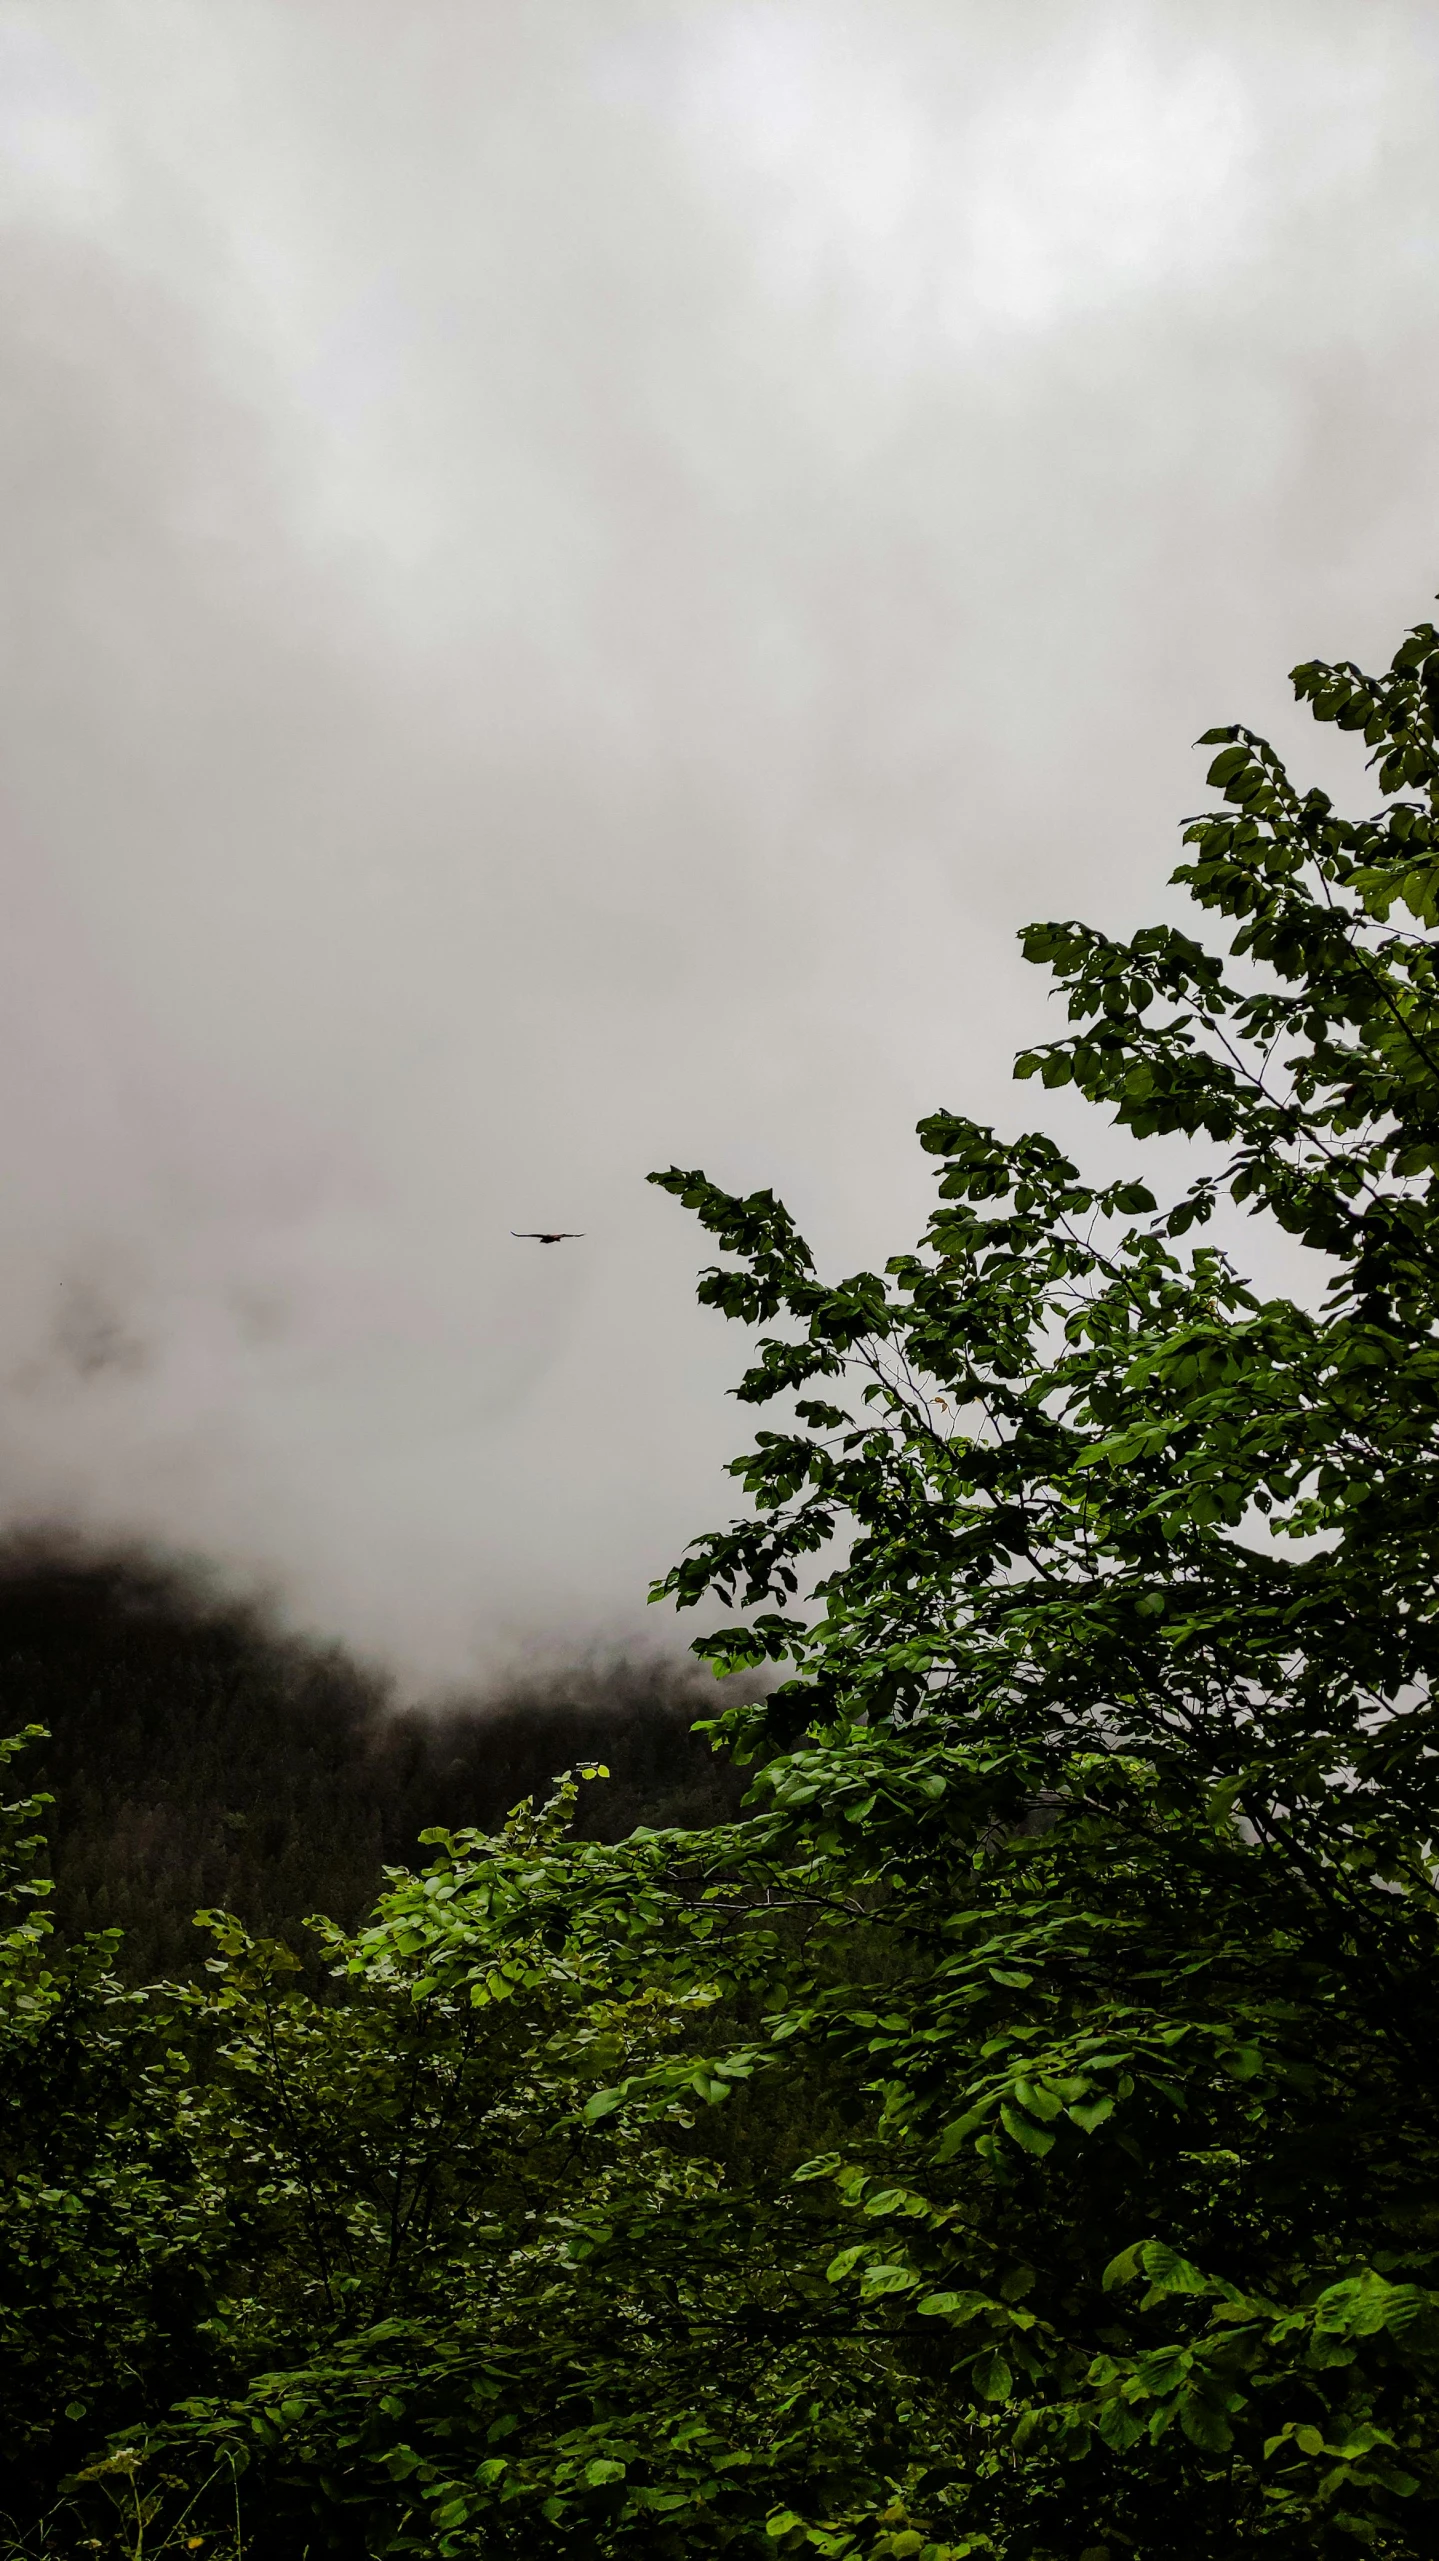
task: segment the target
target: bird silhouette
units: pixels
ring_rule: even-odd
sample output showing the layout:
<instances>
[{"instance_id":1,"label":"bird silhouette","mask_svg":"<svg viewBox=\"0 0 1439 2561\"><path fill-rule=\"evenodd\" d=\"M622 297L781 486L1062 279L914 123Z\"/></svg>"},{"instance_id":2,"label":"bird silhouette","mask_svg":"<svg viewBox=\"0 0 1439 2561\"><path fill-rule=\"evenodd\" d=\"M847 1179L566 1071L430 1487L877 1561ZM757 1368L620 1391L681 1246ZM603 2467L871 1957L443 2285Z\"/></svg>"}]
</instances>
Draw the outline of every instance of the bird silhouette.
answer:
<instances>
[{"instance_id":1,"label":"bird silhouette","mask_svg":"<svg viewBox=\"0 0 1439 2561\"><path fill-rule=\"evenodd\" d=\"M583 1237L586 1231L511 1231L511 1235L523 1241L539 1241L546 1244Z\"/></svg>"}]
</instances>

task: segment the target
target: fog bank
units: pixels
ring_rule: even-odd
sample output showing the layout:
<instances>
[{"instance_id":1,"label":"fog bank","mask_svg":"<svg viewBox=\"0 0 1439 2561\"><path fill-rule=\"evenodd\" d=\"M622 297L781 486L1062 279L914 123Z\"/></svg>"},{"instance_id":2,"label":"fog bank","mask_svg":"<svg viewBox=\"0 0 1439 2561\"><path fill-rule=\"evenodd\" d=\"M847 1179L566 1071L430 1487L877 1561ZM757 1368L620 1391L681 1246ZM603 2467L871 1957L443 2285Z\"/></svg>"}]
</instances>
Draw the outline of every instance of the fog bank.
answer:
<instances>
[{"instance_id":1,"label":"fog bank","mask_svg":"<svg viewBox=\"0 0 1439 2561\"><path fill-rule=\"evenodd\" d=\"M1313 750L1282 679L1300 656L1385 654L1437 587L1439 39L1422 5L1084 5L568 0L6 2L0 9L3 626L0 1001L0 1527L38 1520L187 1553L426 1686L644 1631L646 1582L728 1504L739 1344L691 1305L699 1237L642 1176L672 1159L784 1192L824 1259L846 1269L908 1243L929 1203L912 1122L941 1103L1017 1126L1039 1106L1006 1063L1046 1014L1013 934L1035 912L1131 926L1153 907L1200 780L1196 732L1238 716ZM583 1228L556 1249L512 1242L511 1228Z\"/></svg>"}]
</instances>

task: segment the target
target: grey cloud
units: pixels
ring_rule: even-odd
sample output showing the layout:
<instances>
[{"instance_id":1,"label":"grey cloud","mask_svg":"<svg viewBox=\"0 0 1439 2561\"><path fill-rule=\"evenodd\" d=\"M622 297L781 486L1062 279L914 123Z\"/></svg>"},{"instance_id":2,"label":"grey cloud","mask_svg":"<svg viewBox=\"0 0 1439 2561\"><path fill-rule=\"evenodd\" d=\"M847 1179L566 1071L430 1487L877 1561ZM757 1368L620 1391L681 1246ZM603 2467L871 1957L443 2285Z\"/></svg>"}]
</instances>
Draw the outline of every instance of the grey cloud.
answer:
<instances>
[{"instance_id":1,"label":"grey cloud","mask_svg":"<svg viewBox=\"0 0 1439 2561\"><path fill-rule=\"evenodd\" d=\"M1158 904L1203 725L1240 714L1299 742L1282 673L1300 655L1381 650L1436 586L1435 38L1423 6L798 5L322 0L0 5L0 467L4 483L0 1220L0 1512L183 1546L423 1679L637 1628L646 1578L725 1505L735 1349L689 1303L698 1240L641 1177L672 1157L787 1193L824 1255L848 1267L908 1239L928 1203L911 1122L939 1101L1018 1122L1006 1055L1044 1016L1012 935L1030 913L1081 910L1125 926ZM585 1246L537 1256L510 1227L583 1226Z\"/></svg>"}]
</instances>

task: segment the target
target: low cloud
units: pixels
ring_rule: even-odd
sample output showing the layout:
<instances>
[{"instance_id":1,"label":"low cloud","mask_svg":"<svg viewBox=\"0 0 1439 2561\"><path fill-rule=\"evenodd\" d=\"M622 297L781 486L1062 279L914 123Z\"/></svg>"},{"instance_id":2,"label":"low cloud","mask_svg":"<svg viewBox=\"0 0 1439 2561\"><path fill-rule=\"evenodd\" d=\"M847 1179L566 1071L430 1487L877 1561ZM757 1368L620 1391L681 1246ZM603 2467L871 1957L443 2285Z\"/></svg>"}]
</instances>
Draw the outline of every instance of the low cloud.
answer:
<instances>
[{"instance_id":1,"label":"low cloud","mask_svg":"<svg viewBox=\"0 0 1439 2561\"><path fill-rule=\"evenodd\" d=\"M847 1269L909 1240L928 1203L911 1123L940 1102L1018 1123L1006 1057L1045 1017L1012 935L1030 913L1080 910L1125 927L1151 909L1200 778L1187 741L1234 715L1297 739L1282 673L1300 655L1381 651L1434 587L1439 368L1428 311L1439 188L1432 13L1418 6L1181 9L663 5L377 6L15 0L0 15L5 620L0 782L7 925L0 961L0 1523L44 1519L191 1554L427 1684L644 1628L644 1586L728 1501L737 1347L690 1303L700 1239L642 1177L672 1158L785 1192L824 1256ZM510 1228L583 1227L584 1243L549 1252Z\"/></svg>"}]
</instances>

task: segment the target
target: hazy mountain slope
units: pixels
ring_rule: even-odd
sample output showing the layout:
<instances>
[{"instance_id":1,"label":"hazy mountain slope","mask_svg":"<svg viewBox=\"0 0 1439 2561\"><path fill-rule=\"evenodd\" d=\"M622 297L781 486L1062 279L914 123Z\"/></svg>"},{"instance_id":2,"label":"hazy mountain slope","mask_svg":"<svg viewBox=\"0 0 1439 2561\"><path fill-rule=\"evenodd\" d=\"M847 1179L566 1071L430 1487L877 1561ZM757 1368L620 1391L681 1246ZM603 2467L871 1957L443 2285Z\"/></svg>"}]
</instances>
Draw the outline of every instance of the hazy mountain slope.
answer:
<instances>
[{"instance_id":1,"label":"hazy mountain slope","mask_svg":"<svg viewBox=\"0 0 1439 2561\"><path fill-rule=\"evenodd\" d=\"M20 1545L0 1552L0 1726L46 1725L51 1737L28 1761L29 1782L52 1791L55 1915L65 1932L122 1925L125 1970L134 1975L190 1968L200 1951L191 1916L198 1907L224 1904L256 1928L297 1939L304 1914L320 1909L352 1924L371 1902L384 1864L412 1861L423 1828L495 1823L512 1804L579 1759L602 1757L613 1777L590 1793L581 1821L592 1832L617 1838L640 1821L707 1820L735 1801L739 1788L688 1730L695 1716L713 1710L714 1685L678 1664L615 1662L471 1703L398 1712L381 1681L337 1651L275 1632L256 1611L212 1596L146 1560Z\"/></svg>"}]
</instances>

